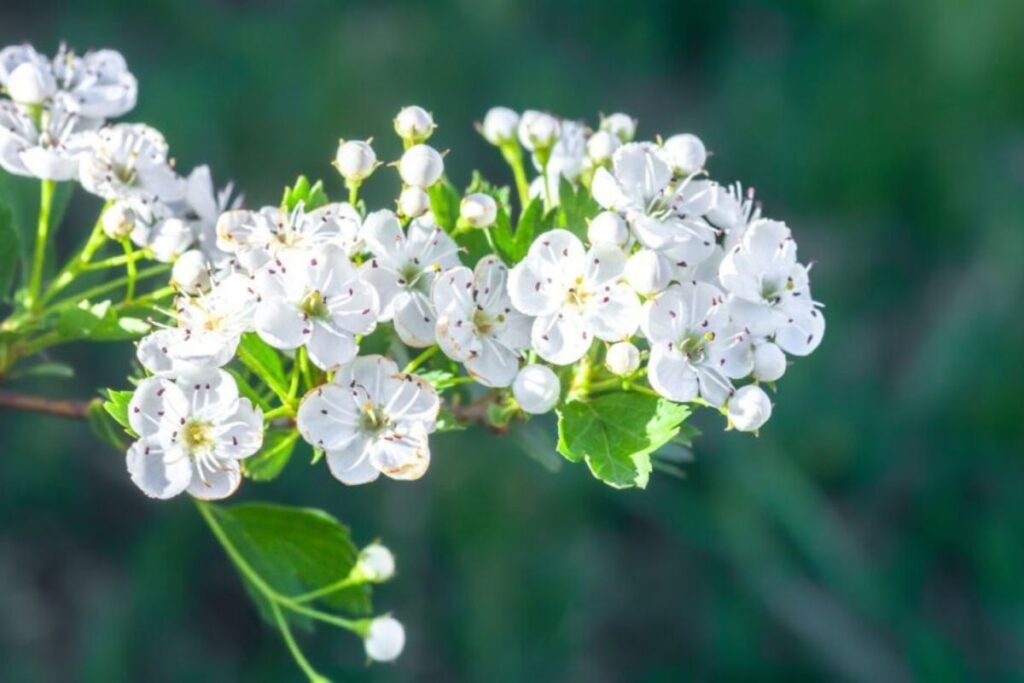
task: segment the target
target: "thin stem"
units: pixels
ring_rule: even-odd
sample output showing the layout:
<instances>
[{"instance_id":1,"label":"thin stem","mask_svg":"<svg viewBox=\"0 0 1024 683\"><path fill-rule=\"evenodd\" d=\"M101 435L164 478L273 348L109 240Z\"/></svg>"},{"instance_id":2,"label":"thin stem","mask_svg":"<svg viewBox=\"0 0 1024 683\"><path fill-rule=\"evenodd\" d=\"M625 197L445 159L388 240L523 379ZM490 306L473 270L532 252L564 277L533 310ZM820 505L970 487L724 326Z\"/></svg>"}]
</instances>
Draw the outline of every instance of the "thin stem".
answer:
<instances>
[{"instance_id":1,"label":"thin stem","mask_svg":"<svg viewBox=\"0 0 1024 683\"><path fill-rule=\"evenodd\" d=\"M58 400L44 397L21 394L16 392L0 389L0 407L29 412L33 412L62 418L82 420L87 418L91 402L84 401Z\"/></svg>"},{"instance_id":2,"label":"thin stem","mask_svg":"<svg viewBox=\"0 0 1024 683\"><path fill-rule=\"evenodd\" d=\"M529 200L529 182L527 178L523 162L523 157L521 147L517 141L513 140L501 144L500 150L504 158L511 168L514 176L518 195L520 202L520 210L524 209Z\"/></svg>"},{"instance_id":3,"label":"thin stem","mask_svg":"<svg viewBox=\"0 0 1024 683\"><path fill-rule=\"evenodd\" d=\"M105 242L106 236L102 228L102 216L112 202L108 201L102 209L89 237L79 254L68 262L51 284L48 290L42 299L43 305L47 303L59 292L73 282L76 277L88 267L92 257Z\"/></svg>"},{"instance_id":4,"label":"thin stem","mask_svg":"<svg viewBox=\"0 0 1024 683\"><path fill-rule=\"evenodd\" d=\"M126 275L128 280L126 288L125 301L127 303L131 302L134 296L135 287L137 276L137 268L135 263L133 246L129 238L122 239L122 246L125 252L126 264Z\"/></svg>"},{"instance_id":5,"label":"thin stem","mask_svg":"<svg viewBox=\"0 0 1024 683\"><path fill-rule=\"evenodd\" d=\"M129 254L107 258L99 261L89 263L80 269L85 272L91 272L125 265L130 261L138 261L152 256L147 250L134 250Z\"/></svg>"},{"instance_id":6,"label":"thin stem","mask_svg":"<svg viewBox=\"0 0 1024 683\"><path fill-rule=\"evenodd\" d=\"M496 255L500 253L494 240L494 238L490 226L482 228L488 244L492 252Z\"/></svg>"},{"instance_id":7,"label":"thin stem","mask_svg":"<svg viewBox=\"0 0 1024 683\"><path fill-rule=\"evenodd\" d=\"M263 416L264 421L270 421L282 417L294 417L294 411L291 406L285 405L266 412Z\"/></svg>"},{"instance_id":8,"label":"thin stem","mask_svg":"<svg viewBox=\"0 0 1024 683\"><path fill-rule=\"evenodd\" d=\"M270 606L276 623L289 650L297 664L310 681L317 683L326 680L312 666L296 642L285 617L276 602L271 601Z\"/></svg>"},{"instance_id":9,"label":"thin stem","mask_svg":"<svg viewBox=\"0 0 1024 683\"><path fill-rule=\"evenodd\" d=\"M50 307L52 309L58 309L70 304L76 304L81 301L86 300L119 288L128 284L128 277L122 277L94 287L80 294L76 294L73 298L61 300ZM137 272L136 281L137 282L162 273L166 273L171 267L167 264L160 264Z\"/></svg>"},{"instance_id":10,"label":"thin stem","mask_svg":"<svg viewBox=\"0 0 1024 683\"><path fill-rule=\"evenodd\" d=\"M403 373L412 373L439 351L439 347L435 345L427 349L422 352L408 363L403 370Z\"/></svg>"},{"instance_id":11,"label":"thin stem","mask_svg":"<svg viewBox=\"0 0 1024 683\"><path fill-rule=\"evenodd\" d=\"M351 575L334 583L313 591L302 594L291 599L298 603L306 603L355 585L360 585L364 582L361 577Z\"/></svg>"},{"instance_id":12,"label":"thin stem","mask_svg":"<svg viewBox=\"0 0 1024 683\"><path fill-rule=\"evenodd\" d=\"M348 203L354 207L355 207L358 201L358 196L361 182L353 181L349 181L346 183L348 190Z\"/></svg>"},{"instance_id":13,"label":"thin stem","mask_svg":"<svg viewBox=\"0 0 1024 683\"><path fill-rule=\"evenodd\" d=\"M47 242L49 236L50 218L54 195L56 187L56 182L51 180L41 180L40 204L38 219L36 240L30 277L28 296L29 308L34 309L38 308L40 304L39 297L41 289Z\"/></svg>"}]
</instances>

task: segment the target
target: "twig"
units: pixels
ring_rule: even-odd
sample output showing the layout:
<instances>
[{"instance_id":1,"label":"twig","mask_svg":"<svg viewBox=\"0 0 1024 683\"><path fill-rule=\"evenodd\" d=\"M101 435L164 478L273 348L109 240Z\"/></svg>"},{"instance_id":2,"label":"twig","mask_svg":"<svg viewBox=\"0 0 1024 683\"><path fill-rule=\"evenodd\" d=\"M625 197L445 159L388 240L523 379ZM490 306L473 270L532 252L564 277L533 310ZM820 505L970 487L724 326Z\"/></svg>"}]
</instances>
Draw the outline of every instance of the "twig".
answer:
<instances>
[{"instance_id":1,"label":"twig","mask_svg":"<svg viewBox=\"0 0 1024 683\"><path fill-rule=\"evenodd\" d=\"M77 420L86 420L91 402L87 401L62 400L23 394L7 390L0 389L0 407Z\"/></svg>"}]
</instances>

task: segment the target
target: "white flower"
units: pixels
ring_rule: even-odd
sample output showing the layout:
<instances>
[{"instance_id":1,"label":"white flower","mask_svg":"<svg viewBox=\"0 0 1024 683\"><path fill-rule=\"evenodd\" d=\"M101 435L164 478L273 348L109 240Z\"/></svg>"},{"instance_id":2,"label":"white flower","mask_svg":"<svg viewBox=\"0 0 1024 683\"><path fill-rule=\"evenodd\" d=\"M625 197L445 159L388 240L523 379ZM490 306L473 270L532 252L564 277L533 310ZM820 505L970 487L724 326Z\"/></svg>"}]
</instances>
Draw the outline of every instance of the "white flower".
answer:
<instances>
[{"instance_id":1,"label":"white flower","mask_svg":"<svg viewBox=\"0 0 1024 683\"><path fill-rule=\"evenodd\" d=\"M624 275L626 280L639 295L650 296L666 288L673 277L673 265L665 255L649 249L641 249L628 258L625 265Z\"/></svg>"},{"instance_id":2,"label":"white flower","mask_svg":"<svg viewBox=\"0 0 1024 683\"><path fill-rule=\"evenodd\" d=\"M524 148L531 151L548 149L552 147L560 135L561 124L557 118L549 114L533 110L528 110L523 112L519 120L518 135L520 142Z\"/></svg>"},{"instance_id":3,"label":"white flower","mask_svg":"<svg viewBox=\"0 0 1024 683\"><path fill-rule=\"evenodd\" d=\"M363 548L359 555L356 566L356 572L370 581L377 582L385 582L392 578L395 572L395 559L393 553L386 547L378 543L374 543Z\"/></svg>"},{"instance_id":4,"label":"white flower","mask_svg":"<svg viewBox=\"0 0 1024 683\"><path fill-rule=\"evenodd\" d=\"M713 226L723 231L725 236L724 244L725 250L730 250L737 244L749 226L761 218L761 208L754 198L754 191L749 187L745 194L742 187L738 182L728 187L724 187L716 184L712 185L713 202L705 217Z\"/></svg>"},{"instance_id":5,"label":"white flower","mask_svg":"<svg viewBox=\"0 0 1024 683\"><path fill-rule=\"evenodd\" d=\"M521 352L529 347L531 320L513 308L506 288L507 268L496 256L487 256L479 261L474 271L460 266L447 271L438 279L433 289L433 300L437 313L436 335L438 343L447 356L464 364L468 372L482 385L494 387L505 387L512 383L518 370Z\"/></svg>"},{"instance_id":6,"label":"white flower","mask_svg":"<svg viewBox=\"0 0 1024 683\"><path fill-rule=\"evenodd\" d=\"M690 401L700 396L713 405L722 406L733 391L730 379L749 375L751 362L746 348L747 337L744 332L731 326L723 294L711 284L699 282L674 285L646 304L642 326L651 347L647 373L652 387L660 394L672 400L682 402Z\"/></svg>"},{"instance_id":7,"label":"white flower","mask_svg":"<svg viewBox=\"0 0 1024 683\"><path fill-rule=\"evenodd\" d=\"M624 113L615 113L606 117L601 120L600 129L611 133L618 137L624 143L628 143L634 139L636 132L636 120Z\"/></svg>"},{"instance_id":8,"label":"white flower","mask_svg":"<svg viewBox=\"0 0 1024 683\"><path fill-rule=\"evenodd\" d=\"M719 277L723 287L733 295L730 306L734 320L758 336L774 336L774 341L787 353L803 356L812 352L822 340L825 324L824 317L811 297L807 267L796 262L796 246L789 229L783 222L761 219L750 225L740 242L724 257L719 269Z\"/></svg>"},{"instance_id":9,"label":"white flower","mask_svg":"<svg viewBox=\"0 0 1024 683\"><path fill-rule=\"evenodd\" d=\"M594 133L587 142L586 147L588 157L596 164L602 165L610 161L614 153L622 143L621 139L616 135L608 131L601 130Z\"/></svg>"},{"instance_id":10,"label":"white flower","mask_svg":"<svg viewBox=\"0 0 1024 683\"><path fill-rule=\"evenodd\" d=\"M663 147L671 163L673 172L681 176L687 176L703 170L707 157L706 149L702 141L695 135L685 133L672 136L664 142Z\"/></svg>"},{"instance_id":11,"label":"white flower","mask_svg":"<svg viewBox=\"0 0 1024 683\"><path fill-rule=\"evenodd\" d=\"M372 482L382 473L394 479L411 480L420 478L427 470L430 460L428 436L434 430L439 407L438 395L430 384L414 375L399 373L397 365L391 360L380 356L372 355L357 358L337 372L332 381L309 392L302 401L297 416L297 426L306 441L315 447L324 449L330 472L341 482L350 485Z\"/></svg>"},{"instance_id":12,"label":"white flower","mask_svg":"<svg viewBox=\"0 0 1024 683\"><path fill-rule=\"evenodd\" d=\"M621 247L627 244L630 236L628 227L623 219L616 213L612 211L602 211L590 221L588 228L588 240L593 244L606 243Z\"/></svg>"},{"instance_id":13,"label":"white flower","mask_svg":"<svg viewBox=\"0 0 1024 683\"><path fill-rule=\"evenodd\" d=\"M81 185L88 191L109 200L126 199L142 199L169 202L183 198L186 189L184 181L175 173L168 161L166 141L157 130L141 124L119 124L96 131L91 147L81 158L79 172Z\"/></svg>"},{"instance_id":14,"label":"white flower","mask_svg":"<svg viewBox=\"0 0 1024 683\"><path fill-rule=\"evenodd\" d=\"M422 188L410 185L404 188L401 193L398 202L398 207L401 214L410 218L418 218L430 210L430 200L429 196Z\"/></svg>"},{"instance_id":15,"label":"white flower","mask_svg":"<svg viewBox=\"0 0 1024 683\"><path fill-rule=\"evenodd\" d=\"M186 193L181 209L185 219L189 224L202 252L215 268L224 269L230 264L233 256L217 246L216 224L219 218L224 212L236 209L241 205L242 197L238 196L232 199L234 186L231 182L218 191L214 184L209 167L204 165L195 168L187 178Z\"/></svg>"},{"instance_id":16,"label":"white flower","mask_svg":"<svg viewBox=\"0 0 1024 683\"><path fill-rule=\"evenodd\" d=\"M104 233L109 239L119 241L127 237L134 231L136 223L136 213L130 201L120 200L107 207L103 212L101 218L101 223Z\"/></svg>"},{"instance_id":17,"label":"white flower","mask_svg":"<svg viewBox=\"0 0 1024 683\"><path fill-rule=\"evenodd\" d=\"M549 412L558 402L561 388L558 378L552 370L546 366L538 364L531 364L522 368L516 376L512 387L513 395L519 406L523 411L532 414L543 414Z\"/></svg>"},{"instance_id":18,"label":"white flower","mask_svg":"<svg viewBox=\"0 0 1024 683\"><path fill-rule=\"evenodd\" d=\"M498 146L515 140L519 121L518 113L506 107L494 107L487 112L482 124L482 133L484 138L492 144Z\"/></svg>"},{"instance_id":19,"label":"white flower","mask_svg":"<svg viewBox=\"0 0 1024 683\"><path fill-rule=\"evenodd\" d=\"M196 295L209 290L211 283L211 267L205 256L201 251L194 249L184 253L173 263L170 284L188 295Z\"/></svg>"},{"instance_id":20,"label":"white flower","mask_svg":"<svg viewBox=\"0 0 1024 683\"><path fill-rule=\"evenodd\" d=\"M368 141L351 140L347 141L340 141L334 164L341 175L349 185L360 183L371 175L379 164L376 154Z\"/></svg>"},{"instance_id":21,"label":"white flower","mask_svg":"<svg viewBox=\"0 0 1024 683\"><path fill-rule=\"evenodd\" d=\"M623 376L627 376L632 374L638 370L640 365L640 356L638 348L630 342L619 342L609 346L606 356L605 364L609 371L616 375Z\"/></svg>"},{"instance_id":22,"label":"white flower","mask_svg":"<svg viewBox=\"0 0 1024 683\"><path fill-rule=\"evenodd\" d=\"M387 616L374 618L370 623L364 642L364 647L368 657L376 661L387 662L394 661L403 651L406 638L403 625L392 617Z\"/></svg>"},{"instance_id":23,"label":"white flower","mask_svg":"<svg viewBox=\"0 0 1024 683\"><path fill-rule=\"evenodd\" d=\"M123 201L130 207L134 215L134 226L129 238L137 245L149 249L157 260L166 263L170 263L187 251L194 241L195 236L190 223L168 204L144 197L135 197Z\"/></svg>"},{"instance_id":24,"label":"white flower","mask_svg":"<svg viewBox=\"0 0 1024 683\"><path fill-rule=\"evenodd\" d=\"M485 193L472 193L463 198L460 205L460 218L471 227L482 228L493 225L497 218L498 208L496 201L489 195Z\"/></svg>"},{"instance_id":25,"label":"white flower","mask_svg":"<svg viewBox=\"0 0 1024 683\"><path fill-rule=\"evenodd\" d=\"M438 227L422 219L412 220L405 234L393 212L384 210L372 213L365 219L363 232L366 243L373 256L362 268L364 278L377 290L381 304L380 321L393 320L396 331L403 342L411 346L424 347L432 345L435 339L436 315L430 298L434 283L443 270L459 265L458 248L454 241Z\"/></svg>"},{"instance_id":26,"label":"white flower","mask_svg":"<svg viewBox=\"0 0 1024 683\"><path fill-rule=\"evenodd\" d=\"M394 120L394 128L397 135L403 140L411 144L417 144L426 141L432 134L436 126L431 114L421 107L413 105L402 108Z\"/></svg>"},{"instance_id":27,"label":"white flower","mask_svg":"<svg viewBox=\"0 0 1024 683\"><path fill-rule=\"evenodd\" d=\"M513 304L520 311L537 319L533 322L531 338L533 347L544 360L560 365L572 364L586 353L595 337L610 342L620 341L630 336L637 328L640 310L636 294L624 283L620 282L624 270L625 256L619 248L603 243L593 245L588 252L577 237L566 230L558 229L540 235L531 246L525 259L512 270L509 280L509 290Z\"/></svg>"},{"instance_id":28,"label":"white flower","mask_svg":"<svg viewBox=\"0 0 1024 683\"><path fill-rule=\"evenodd\" d=\"M425 188L429 188L439 180L444 170L444 164L442 156L434 148L424 144L417 144L407 150L403 155L399 163L399 171L404 184Z\"/></svg>"},{"instance_id":29,"label":"white flower","mask_svg":"<svg viewBox=\"0 0 1024 683\"><path fill-rule=\"evenodd\" d=\"M772 412L772 407L769 397L759 386L751 384L739 388L730 399L727 406L729 421L732 426L741 431L750 432L756 431L768 421Z\"/></svg>"},{"instance_id":30,"label":"white flower","mask_svg":"<svg viewBox=\"0 0 1024 683\"><path fill-rule=\"evenodd\" d=\"M213 370L185 376L175 381L162 378L151 378L141 381L129 404L128 415L132 429L141 437L127 452L127 466L133 482L148 496L164 500L186 491L200 499L220 499L228 496L236 490L241 480L239 461L256 453L262 445L263 435L262 413L245 398L240 398L234 379L224 371Z\"/></svg>"},{"instance_id":31,"label":"white flower","mask_svg":"<svg viewBox=\"0 0 1024 683\"><path fill-rule=\"evenodd\" d=\"M92 123L80 119L77 114L69 110L66 96L55 100L50 110L41 115L41 129L29 114L9 101L0 101L0 166L12 174L35 177L48 180L65 181L77 178L79 171L79 159L88 151L91 137L87 132ZM21 66L29 67L27 63Z\"/></svg>"},{"instance_id":32,"label":"white flower","mask_svg":"<svg viewBox=\"0 0 1024 683\"><path fill-rule=\"evenodd\" d=\"M784 352L774 343L763 340L759 342L754 342L752 346L753 362L752 376L757 380L764 382L774 382L781 378L785 372L787 364Z\"/></svg>"},{"instance_id":33,"label":"white flower","mask_svg":"<svg viewBox=\"0 0 1024 683\"><path fill-rule=\"evenodd\" d=\"M265 342L278 349L289 350L305 346L313 363L319 368L331 371L355 358L358 348L355 336L370 333L376 326L379 304L376 292L360 279L357 271L340 248L330 245L300 256L296 255L275 259L256 275L260 297L255 309L254 322L256 331Z\"/></svg>"},{"instance_id":34,"label":"white flower","mask_svg":"<svg viewBox=\"0 0 1024 683\"><path fill-rule=\"evenodd\" d=\"M41 105L56 93L57 85L49 66L35 61L25 61L15 67L8 77L5 84L8 94L14 102L23 105Z\"/></svg>"}]
</instances>

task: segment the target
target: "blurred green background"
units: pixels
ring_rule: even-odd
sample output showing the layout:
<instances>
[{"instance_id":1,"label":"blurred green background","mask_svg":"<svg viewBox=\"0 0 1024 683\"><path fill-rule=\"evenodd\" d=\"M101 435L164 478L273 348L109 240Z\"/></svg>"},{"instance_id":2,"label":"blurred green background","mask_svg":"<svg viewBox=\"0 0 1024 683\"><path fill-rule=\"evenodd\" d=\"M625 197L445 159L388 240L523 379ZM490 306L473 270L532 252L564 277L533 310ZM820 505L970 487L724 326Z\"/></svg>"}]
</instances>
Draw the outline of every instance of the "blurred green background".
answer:
<instances>
[{"instance_id":1,"label":"blurred green background","mask_svg":"<svg viewBox=\"0 0 1024 683\"><path fill-rule=\"evenodd\" d=\"M451 178L463 186L476 166L508 182L498 156L471 129L489 106L536 107L596 122L597 112L627 111L640 118L641 136L696 131L713 151L712 176L755 186L769 213L793 225L830 324L822 347L783 378L774 417L760 437L721 432L721 419L708 415L686 480L656 476L646 492L609 490L578 466L550 472L553 440L541 430L498 439L478 431L436 438L430 475L415 485L390 482L349 490L297 460L274 486L247 484L240 496L321 506L350 524L359 543L381 536L398 556L400 576L378 592L378 609L393 609L409 628L408 651L396 665L364 668L360 642L346 634L321 631L303 641L321 670L344 681L865 681L1024 681L1024 353L1024 201L1024 2L998 1L559 2L543 9L504 0L349 3L42 1L0 7L0 45L26 40L50 52L62 38L78 48L112 46L124 52L142 87L133 117L165 131L181 169L210 162L217 180L235 179L252 205L277 202L282 185L301 173L325 177L337 195L342 189L329 164L338 138L375 136L384 159L399 155L389 121L401 105L418 103L435 112ZM127 481L121 456L100 445L81 424L0 412L0 679L8 681L284 681L300 677L276 633L260 624L231 569L188 501L150 502ZM61 348L55 355L83 367L78 378L21 384L23 390L86 398L98 387L124 384L130 346ZM90 226L99 202L79 194L62 236L69 247ZM398 189L396 174L380 171L366 190L373 204L389 204Z\"/></svg>"}]
</instances>

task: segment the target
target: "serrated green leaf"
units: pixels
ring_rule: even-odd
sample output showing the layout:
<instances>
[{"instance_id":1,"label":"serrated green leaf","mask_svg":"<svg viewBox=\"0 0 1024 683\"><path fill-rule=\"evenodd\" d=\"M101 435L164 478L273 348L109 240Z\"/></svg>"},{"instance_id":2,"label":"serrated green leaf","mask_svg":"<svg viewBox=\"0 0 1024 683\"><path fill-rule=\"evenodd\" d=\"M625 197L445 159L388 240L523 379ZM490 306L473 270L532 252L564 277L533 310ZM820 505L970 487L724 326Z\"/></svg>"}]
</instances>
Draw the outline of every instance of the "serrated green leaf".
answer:
<instances>
[{"instance_id":1,"label":"serrated green leaf","mask_svg":"<svg viewBox=\"0 0 1024 683\"><path fill-rule=\"evenodd\" d=\"M279 475L290 460L296 445L299 433L293 430L270 430L266 433L262 449L253 456L242 460L242 468L247 477L256 481L271 481Z\"/></svg>"},{"instance_id":2,"label":"serrated green leaf","mask_svg":"<svg viewBox=\"0 0 1024 683\"><path fill-rule=\"evenodd\" d=\"M318 181L312 186L304 175L300 175L293 186L286 187L282 199L282 205L287 211L291 211L302 202L305 211L312 211L329 203L322 181Z\"/></svg>"},{"instance_id":3,"label":"serrated green leaf","mask_svg":"<svg viewBox=\"0 0 1024 683\"><path fill-rule=\"evenodd\" d=\"M549 228L545 219L543 200L539 197L535 197L527 203L522 212L514 233L514 251L511 257L517 262L524 258L536 235Z\"/></svg>"},{"instance_id":4,"label":"serrated green leaf","mask_svg":"<svg viewBox=\"0 0 1024 683\"><path fill-rule=\"evenodd\" d=\"M103 404L104 410L119 424L127 430L131 429L130 422L128 416L128 407L134 392L106 389L107 400Z\"/></svg>"},{"instance_id":5,"label":"serrated green leaf","mask_svg":"<svg viewBox=\"0 0 1024 683\"><path fill-rule=\"evenodd\" d=\"M570 461L578 462L584 459L595 477L616 488L646 485L651 470L650 453L665 444L677 434L680 426L690 413L688 406L634 392L620 392L603 395L589 401L572 401L559 410L559 430L558 451Z\"/></svg>"},{"instance_id":6,"label":"serrated green leaf","mask_svg":"<svg viewBox=\"0 0 1024 683\"><path fill-rule=\"evenodd\" d=\"M250 369L276 393L281 396L287 396L289 388L281 358L278 352L264 342L254 333L244 334L238 347L238 356L244 365Z\"/></svg>"},{"instance_id":7,"label":"serrated green leaf","mask_svg":"<svg viewBox=\"0 0 1024 683\"><path fill-rule=\"evenodd\" d=\"M572 232L582 240L586 240L587 224L587 219L596 215L599 207L593 199L589 191L581 185L575 186L564 176L559 177L559 206L555 217L558 226L565 228Z\"/></svg>"},{"instance_id":8,"label":"serrated green leaf","mask_svg":"<svg viewBox=\"0 0 1024 683\"><path fill-rule=\"evenodd\" d=\"M447 232L453 232L459 216L461 196L448 180L443 178L431 186L428 191L432 213L436 224Z\"/></svg>"},{"instance_id":9,"label":"serrated green leaf","mask_svg":"<svg viewBox=\"0 0 1024 683\"><path fill-rule=\"evenodd\" d=\"M74 339L89 338L101 324L110 311L111 301L103 301L93 305L87 301L81 301L76 306L67 308L61 311L56 320L55 329L60 336L65 339Z\"/></svg>"},{"instance_id":10,"label":"serrated green leaf","mask_svg":"<svg viewBox=\"0 0 1024 683\"><path fill-rule=\"evenodd\" d=\"M14 279L14 275L19 261L20 237L14 223L13 211L4 203L0 202L0 301L7 300Z\"/></svg>"},{"instance_id":11,"label":"serrated green leaf","mask_svg":"<svg viewBox=\"0 0 1024 683\"><path fill-rule=\"evenodd\" d=\"M510 265L514 265L521 259L514 235L511 228L510 219L507 211L504 206L500 206L495 223L491 228L493 238L503 260Z\"/></svg>"}]
</instances>

